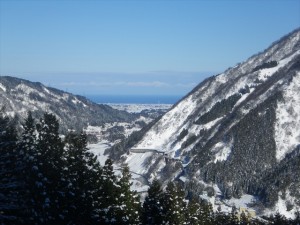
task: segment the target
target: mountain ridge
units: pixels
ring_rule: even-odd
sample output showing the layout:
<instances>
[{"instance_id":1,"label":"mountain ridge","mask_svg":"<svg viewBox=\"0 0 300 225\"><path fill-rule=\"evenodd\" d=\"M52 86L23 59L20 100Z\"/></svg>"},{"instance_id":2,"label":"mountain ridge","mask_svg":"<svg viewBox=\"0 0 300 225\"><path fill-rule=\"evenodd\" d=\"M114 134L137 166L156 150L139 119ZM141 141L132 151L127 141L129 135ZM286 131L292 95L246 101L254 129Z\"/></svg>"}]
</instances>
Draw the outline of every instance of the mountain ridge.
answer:
<instances>
[{"instance_id":1,"label":"mountain ridge","mask_svg":"<svg viewBox=\"0 0 300 225\"><path fill-rule=\"evenodd\" d=\"M285 193L290 193L289 201L294 203L292 209L288 208L283 213L287 214L300 209L300 191L298 187L300 183L300 168L296 166L300 156L296 154L297 148L300 144L300 134L298 129L300 118L300 29L298 28L274 43L265 50L252 56L247 60L220 74L206 79L196 87L176 104L164 115L135 140L131 147L137 149L154 149L163 151L163 155L151 152L139 153L130 152L130 147L123 149L123 153L129 150L128 154L122 156L123 162L129 165L130 169L145 176L151 181L156 177L161 179L165 183L170 180L184 180L183 184L190 195L200 196L206 188L210 188L214 190L213 196L219 199L241 198L244 194L251 194L258 199L254 208L261 214L266 213L269 208L278 208L279 201ZM263 183L269 176L274 178L266 183L273 184L269 186ZM287 177L285 184L280 185L283 174ZM295 155L289 159L284 160L286 155L292 156L295 151ZM259 209L260 204L264 204L264 210Z\"/></svg>"},{"instance_id":2,"label":"mountain ridge","mask_svg":"<svg viewBox=\"0 0 300 225\"><path fill-rule=\"evenodd\" d=\"M114 109L107 105L94 103L83 96L76 95L54 88L46 86L39 82L32 82L27 80L9 76L0 76L0 93L1 107L5 107L6 114L12 116L17 116L21 118L25 118L28 111L32 111L35 117L40 118L44 112L52 113L58 118L61 123L61 127L64 132L69 129L81 130L89 124L100 126L104 123L111 122L132 121L137 117L133 114L132 114Z\"/></svg>"}]
</instances>

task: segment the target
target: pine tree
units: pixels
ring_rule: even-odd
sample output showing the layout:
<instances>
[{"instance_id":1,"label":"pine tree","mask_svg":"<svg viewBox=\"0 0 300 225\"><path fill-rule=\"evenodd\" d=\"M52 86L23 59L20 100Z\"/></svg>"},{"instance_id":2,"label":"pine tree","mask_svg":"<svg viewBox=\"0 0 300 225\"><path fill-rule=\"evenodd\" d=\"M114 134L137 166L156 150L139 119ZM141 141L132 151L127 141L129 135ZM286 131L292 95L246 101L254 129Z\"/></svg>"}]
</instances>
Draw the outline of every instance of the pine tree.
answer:
<instances>
[{"instance_id":1,"label":"pine tree","mask_svg":"<svg viewBox=\"0 0 300 225\"><path fill-rule=\"evenodd\" d=\"M214 224L217 225L226 225L228 224L230 220L230 216L226 215L225 213L220 211L221 210L218 210L215 215L215 219Z\"/></svg>"},{"instance_id":2,"label":"pine tree","mask_svg":"<svg viewBox=\"0 0 300 225\"><path fill-rule=\"evenodd\" d=\"M200 219L201 223L199 224L206 225L212 225L214 224L213 219L214 216L213 213L212 205L209 203L203 200L201 200L200 203L200 215L201 221Z\"/></svg>"},{"instance_id":3,"label":"pine tree","mask_svg":"<svg viewBox=\"0 0 300 225\"><path fill-rule=\"evenodd\" d=\"M276 214L270 218L272 225L284 225L288 224L288 222L285 217L278 212Z\"/></svg>"},{"instance_id":4,"label":"pine tree","mask_svg":"<svg viewBox=\"0 0 300 225\"><path fill-rule=\"evenodd\" d=\"M26 205L28 213L27 222L33 224L38 224L44 221L43 216L43 210L42 206L44 202L43 201L45 188L42 172L40 168L39 169L38 153L36 145L36 133L35 122L32 116L32 112L28 112L28 116L25 120L23 127L24 129L18 144L20 151L23 152L23 161L25 166L22 172L23 177L26 185Z\"/></svg>"},{"instance_id":5,"label":"pine tree","mask_svg":"<svg viewBox=\"0 0 300 225\"><path fill-rule=\"evenodd\" d=\"M165 194L163 200L163 220L161 224L165 224L182 225L185 221L185 215L186 205L184 199L184 193L179 186L175 185L173 182L169 182L167 186Z\"/></svg>"},{"instance_id":6,"label":"pine tree","mask_svg":"<svg viewBox=\"0 0 300 225\"><path fill-rule=\"evenodd\" d=\"M61 205L64 203L66 182L63 171L66 166L65 157L64 146L62 141L59 135L59 125L58 121L55 116L51 114L45 113L44 116L36 126L38 134L37 141L37 146L40 176L43 181L43 187L44 189L42 203L43 201L42 207L43 213L42 218L44 223L48 223L51 221L56 221L57 224L59 221L63 221L65 216L63 211L61 209Z\"/></svg>"},{"instance_id":7,"label":"pine tree","mask_svg":"<svg viewBox=\"0 0 300 225\"><path fill-rule=\"evenodd\" d=\"M189 202L187 207L186 214L186 224L189 225L202 225L202 221L200 205L198 201L194 198L192 198Z\"/></svg>"},{"instance_id":8,"label":"pine tree","mask_svg":"<svg viewBox=\"0 0 300 225\"><path fill-rule=\"evenodd\" d=\"M102 224L116 224L117 220L117 209L119 206L120 187L118 183L117 182L117 178L114 173L113 168L112 161L109 159L107 159L103 168L103 172L101 178L103 182L103 190L102 194L103 198L101 199L99 212L100 216L100 220Z\"/></svg>"},{"instance_id":9,"label":"pine tree","mask_svg":"<svg viewBox=\"0 0 300 225\"><path fill-rule=\"evenodd\" d=\"M84 133L78 134L74 133L70 133L65 138L67 158L67 169L68 170L64 171L67 183L66 202L63 204L65 208L67 216L68 217L64 220L68 223L79 224L91 224L95 222L94 219L96 201L97 197L95 195L99 187L94 184L99 175L98 173L100 170L100 165L96 158L92 153L88 152L87 145L87 137Z\"/></svg>"},{"instance_id":10,"label":"pine tree","mask_svg":"<svg viewBox=\"0 0 300 225\"><path fill-rule=\"evenodd\" d=\"M239 221L237 215L237 210L235 206L233 206L231 212L229 216L229 224L232 225L239 225Z\"/></svg>"},{"instance_id":11,"label":"pine tree","mask_svg":"<svg viewBox=\"0 0 300 225\"><path fill-rule=\"evenodd\" d=\"M23 222L26 216L24 211L26 208L24 200L24 190L25 192L24 183L20 172L24 169L24 165L21 159L22 153L17 146L17 135L14 121L9 119L0 112L0 179L0 224L19 224Z\"/></svg>"},{"instance_id":12,"label":"pine tree","mask_svg":"<svg viewBox=\"0 0 300 225\"><path fill-rule=\"evenodd\" d=\"M117 222L118 224L129 225L136 225L140 223L140 212L141 210L139 197L136 192L137 191L131 191L130 188L132 184L130 181L131 177L130 171L128 166L125 166L122 171L122 176L118 182L120 189L119 203L118 214Z\"/></svg>"},{"instance_id":13,"label":"pine tree","mask_svg":"<svg viewBox=\"0 0 300 225\"><path fill-rule=\"evenodd\" d=\"M163 218L162 212L163 214L163 207L162 203L163 199L163 193L161 185L158 180L153 180L153 181L148 191L148 195L145 199L144 204L143 202L142 220L143 224L148 225L155 225L161 223L161 222Z\"/></svg>"}]
</instances>

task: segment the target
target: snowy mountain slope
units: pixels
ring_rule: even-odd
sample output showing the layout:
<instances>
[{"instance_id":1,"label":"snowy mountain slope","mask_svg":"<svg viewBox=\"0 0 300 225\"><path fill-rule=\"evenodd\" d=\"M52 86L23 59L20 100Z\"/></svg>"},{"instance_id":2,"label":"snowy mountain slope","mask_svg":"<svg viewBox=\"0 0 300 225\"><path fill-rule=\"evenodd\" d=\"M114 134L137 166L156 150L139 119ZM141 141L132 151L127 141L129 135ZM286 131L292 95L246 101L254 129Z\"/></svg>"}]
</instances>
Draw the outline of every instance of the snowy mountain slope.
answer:
<instances>
[{"instance_id":1,"label":"snowy mountain slope","mask_svg":"<svg viewBox=\"0 0 300 225\"><path fill-rule=\"evenodd\" d=\"M129 164L131 170L141 174L151 180L156 176L165 182L171 179L177 179L182 181L189 192L198 196L208 187L215 189L216 185L222 194L214 196L221 199L234 197L238 198L244 194L250 194L256 196L264 206L269 208L275 206L280 199L278 193L289 192L292 197L300 200L300 168L294 165L298 160L300 155L297 149L300 145L299 115L300 71L300 28L274 43L267 49L219 75L207 79L200 84L153 125L136 141L132 148L144 150L144 153L130 152L130 149L123 149L128 153L122 156L123 162ZM283 175L289 178L284 185L279 185ZM266 179L272 178L268 186L264 185ZM300 206L294 201L294 209ZM256 210L263 212L258 206Z\"/></svg>"},{"instance_id":2,"label":"snowy mountain slope","mask_svg":"<svg viewBox=\"0 0 300 225\"><path fill-rule=\"evenodd\" d=\"M45 86L40 83L36 83L21 79L5 76L0 76L0 108L4 107L7 115L23 118L27 116L27 112L30 110L39 118L44 112L53 113L59 120L63 129L65 130L70 129L81 129L89 124L99 126L107 122L130 122L137 117L136 116L127 112L114 109L109 106L96 104L81 96L76 96L69 93Z\"/></svg>"}]
</instances>

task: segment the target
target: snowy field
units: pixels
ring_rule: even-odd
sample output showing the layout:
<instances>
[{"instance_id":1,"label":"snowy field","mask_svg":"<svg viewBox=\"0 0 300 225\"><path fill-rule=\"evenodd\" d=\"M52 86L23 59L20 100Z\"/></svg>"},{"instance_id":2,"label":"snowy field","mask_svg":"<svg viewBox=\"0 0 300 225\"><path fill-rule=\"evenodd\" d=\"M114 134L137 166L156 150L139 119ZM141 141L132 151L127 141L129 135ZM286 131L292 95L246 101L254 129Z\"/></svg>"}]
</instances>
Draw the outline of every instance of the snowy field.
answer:
<instances>
[{"instance_id":1,"label":"snowy field","mask_svg":"<svg viewBox=\"0 0 300 225\"><path fill-rule=\"evenodd\" d=\"M166 111L170 109L172 106L172 104L117 104L109 103L108 105L115 109L122 110L126 111L130 113L139 113L143 111L144 110L162 110Z\"/></svg>"}]
</instances>

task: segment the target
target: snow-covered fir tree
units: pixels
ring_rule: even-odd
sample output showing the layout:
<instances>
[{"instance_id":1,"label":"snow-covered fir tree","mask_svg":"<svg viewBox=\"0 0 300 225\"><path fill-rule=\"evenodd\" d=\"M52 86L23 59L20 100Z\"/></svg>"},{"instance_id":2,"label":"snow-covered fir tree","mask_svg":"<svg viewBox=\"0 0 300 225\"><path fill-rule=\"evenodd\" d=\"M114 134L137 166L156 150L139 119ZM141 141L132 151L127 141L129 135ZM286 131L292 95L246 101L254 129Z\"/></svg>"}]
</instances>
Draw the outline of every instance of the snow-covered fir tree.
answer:
<instances>
[{"instance_id":1,"label":"snow-covered fir tree","mask_svg":"<svg viewBox=\"0 0 300 225\"><path fill-rule=\"evenodd\" d=\"M66 195L66 202L65 202L67 217L65 220L67 223L78 224L91 224L96 222L97 195L99 186L97 186L98 182L94 182L100 177L101 172L101 168L99 163L96 158L92 153L88 152L87 145L87 136L83 133L78 134L74 133L70 133L65 137L66 149L66 153L67 163L64 169L64 173L66 174L67 188Z\"/></svg>"},{"instance_id":2,"label":"snow-covered fir tree","mask_svg":"<svg viewBox=\"0 0 300 225\"><path fill-rule=\"evenodd\" d=\"M119 193L120 194L119 199L119 204L120 208L119 209L118 218L119 224L128 225L136 225L140 224L140 217L141 205L139 197L136 192L137 191L132 191L130 188L132 184L131 181L131 174L128 166L124 166L122 172L122 176L119 181L118 183L120 188Z\"/></svg>"},{"instance_id":3,"label":"snow-covered fir tree","mask_svg":"<svg viewBox=\"0 0 300 225\"><path fill-rule=\"evenodd\" d=\"M51 114L45 113L43 118L40 119L40 123L36 124L38 133L37 142L37 146L39 165L40 175L43 181L45 189L43 193L43 201L42 205L44 214L44 222L57 221L63 220L65 216L63 211L61 211L61 208L64 203L66 180L62 168L64 168L66 164L63 142L59 136L59 123L55 116Z\"/></svg>"},{"instance_id":4,"label":"snow-covered fir tree","mask_svg":"<svg viewBox=\"0 0 300 225\"><path fill-rule=\"evenodd\" d=\"M25 213L26 207L24 200L25 200L24 193L25 190L24 185L24 180L22 179L21 172L24 167L22 160L22 154L17 147L17 135L15 127L14 121L3 115L2 111L0 109L0 224L18 224L23 222L26 217Z\"/></svg>"},{"instance_id":5,"label":"snow-covered fir tree","mask_svg":"<svg viewBox=\"0 0 300 225\"><path fill-rule=\"evenodd\" d=\"M184 199L184 193L182 189L177 185L173 182L169 182L166 188L166 190L164 195L162 204L163 206L163 219L161 223L161 224L168 225L180 225L184 224L185 220L185 215L186 203Z\"/></svg>"},{"instance_id":6,"label":"snow-covered fir tree","mask_svg":"<svg viewBox=\"0 0 300 225\"><path fill-rule=\"evenodd\" d=\"M163 199L163 193L161 185L159 181L155 179L151 184L149 189L148 190L148 194L143 204L142 216L142 220L143 224L148 225L152 225L159 224L163 219L163 207L162 203Z\"/></svg>"}]
</instances>

